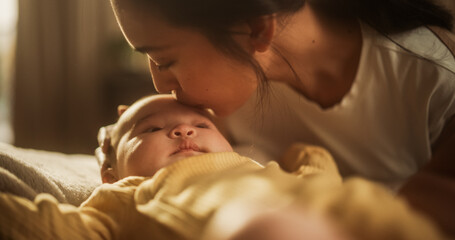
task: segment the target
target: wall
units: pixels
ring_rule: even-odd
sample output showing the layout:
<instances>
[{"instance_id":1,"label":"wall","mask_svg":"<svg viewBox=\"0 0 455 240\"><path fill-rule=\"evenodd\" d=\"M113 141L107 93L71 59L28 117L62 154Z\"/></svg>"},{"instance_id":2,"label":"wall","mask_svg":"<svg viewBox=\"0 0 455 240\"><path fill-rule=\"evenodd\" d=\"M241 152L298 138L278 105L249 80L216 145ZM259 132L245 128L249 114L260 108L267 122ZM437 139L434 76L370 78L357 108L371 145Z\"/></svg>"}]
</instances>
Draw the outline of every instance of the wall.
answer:
<instances>
[{"instance_id":1,"label":"wall","mask_svg":"<svg viewBox=\"0 0 455 240\"><path fill-rule=\"evenodd\" d=\"M139 96L130 93L140 94L145 91L130 89L135 87L148 92L154 92L148 71L135 68L127 69L130 56L118 56L128 47L117 26L108 1L81 0L71 1L39 0L41 1L19 0L19 19L17 33L17 44L13 104L14 111L13 120L16 146L57 151L69 153L92 153L97 145L96 136L99 126L115 121L116 107L112 104L123 103ZM120 81L121 86L115 86ZM146 62L142 57L141 62ZM131 95L128 99L125 95Z\"/></svg>"}]
</instances>

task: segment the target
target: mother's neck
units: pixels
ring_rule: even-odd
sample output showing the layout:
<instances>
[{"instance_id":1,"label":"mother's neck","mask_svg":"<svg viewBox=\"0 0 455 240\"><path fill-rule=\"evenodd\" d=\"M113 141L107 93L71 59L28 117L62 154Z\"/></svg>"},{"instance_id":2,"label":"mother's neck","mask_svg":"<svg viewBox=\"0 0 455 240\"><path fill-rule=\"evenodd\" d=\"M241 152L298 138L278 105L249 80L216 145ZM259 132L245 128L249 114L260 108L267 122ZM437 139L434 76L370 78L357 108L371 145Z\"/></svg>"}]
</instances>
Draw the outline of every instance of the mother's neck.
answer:
<instances>
[{"instance_id":1,"label":"mother's neck","mask_svg":"<svg viewBox=\"0 0 455 240\"><path fill-rule=\"evenodd\" d=\"M284 24L279 24L273 40L273 45L276 50L271 49L263 53L258 53L257 58L264 68L268 77L272 80L285 82L305 96L325 108L339 103L349 90L355 77L360 57L362 42L361 30L359 24L356 20L342 21L322 16L312 9L310 5L306 5L303 9L286 18L282 18Z\"/></svg>"}]
</instances>

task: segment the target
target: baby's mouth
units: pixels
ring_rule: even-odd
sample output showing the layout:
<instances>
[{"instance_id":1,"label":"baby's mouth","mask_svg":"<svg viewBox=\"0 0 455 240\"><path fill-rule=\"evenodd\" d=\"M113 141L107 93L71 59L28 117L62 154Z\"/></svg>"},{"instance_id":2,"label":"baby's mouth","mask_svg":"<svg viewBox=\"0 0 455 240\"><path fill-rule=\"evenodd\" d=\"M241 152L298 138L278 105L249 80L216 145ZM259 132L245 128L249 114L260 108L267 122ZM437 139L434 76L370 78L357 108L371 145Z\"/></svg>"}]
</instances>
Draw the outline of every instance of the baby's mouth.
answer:
<instances>
[{"instance_id":1,"label":"baby's mouth","mask_svg":"<svg viewBox=\"0 0 455 240\"><path fill-rule=\"evenodd\" d=\"M179 153L192 152L202 152L198 145L193 142L188 140L183 140L185 141L182 141L177 150L170 155L174 155Z\"/></svg>"}]
</instances>

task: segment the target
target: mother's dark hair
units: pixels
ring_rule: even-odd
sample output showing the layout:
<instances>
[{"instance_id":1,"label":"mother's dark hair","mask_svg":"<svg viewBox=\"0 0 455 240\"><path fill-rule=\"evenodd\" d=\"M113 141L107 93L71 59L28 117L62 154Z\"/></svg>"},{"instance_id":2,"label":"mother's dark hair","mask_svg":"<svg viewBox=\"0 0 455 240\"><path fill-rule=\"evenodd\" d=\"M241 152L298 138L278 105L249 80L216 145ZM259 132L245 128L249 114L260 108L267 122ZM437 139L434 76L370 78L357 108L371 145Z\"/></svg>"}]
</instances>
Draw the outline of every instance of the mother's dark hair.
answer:
<instances>
[{"instance_id":1,"label":"mother's dark hair","mask_svg":"<svg viewBox=\"0 0 455 240\"><path fill-rule=\"evenodd\" d=\"M312 0L184 0L131 0L150 4L160 10L167 19L176 24L190 26L207 31L222 31L233 24L245 21L263 15L277 13L292 13L299 10L307 3L312 5L322 12L334 17L353 18L358 18L384 33L392 33L404 31L424 25L436 25L451 30L452 26L452 17L449 11L445 9L432 0Z\"/></svg>"},{"instance_id":2,"label":"mother's dark hair","mask_svg":"<svg viewBox=\"0 0 455 240\"><path fill-rule=\"evenodd\" d=\"M299 10L306 4L310 4L318 11L326 16L343 19L359 19L385 35L402 32L425 25L433 25L452 30L452 16L448 10L438 5L431 0L129 0L148 5L159 13L170 22L176 25L197 29L207 36L212 43L222 51L235 58L248 63L252 65L260 80L266 80L265 74L255 59L241 48L232 38L229 28L235 24L242 23L260 16L271 14L291 14ZM259 81L263 84L267 81ZM278 49L274 49L279 53Z\"/></svg>"}]
</instances>

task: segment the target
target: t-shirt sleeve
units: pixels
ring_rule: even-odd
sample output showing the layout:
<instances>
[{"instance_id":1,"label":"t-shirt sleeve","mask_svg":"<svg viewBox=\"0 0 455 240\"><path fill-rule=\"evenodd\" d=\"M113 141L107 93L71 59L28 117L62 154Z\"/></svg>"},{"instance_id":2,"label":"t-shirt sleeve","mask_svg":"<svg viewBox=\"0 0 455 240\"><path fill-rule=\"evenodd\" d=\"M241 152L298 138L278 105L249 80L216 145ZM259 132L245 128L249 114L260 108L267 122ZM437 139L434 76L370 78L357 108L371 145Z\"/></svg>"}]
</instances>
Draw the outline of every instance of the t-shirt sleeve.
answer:
<instances>
[{"instance_id":1,"label":"t-shirt sleeve","mask_svg":"<svg viewBox=\"0 0 455 240\"><path fill-rule=\"evenodd\" d=\"M444 71L440 76L436 86L429 101L428 108L428 116L429 138L432 145L437 141L447 123L455 116L455 73L450 71Z\"/></svg>"}]
</instances>

